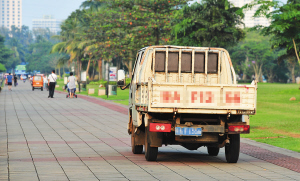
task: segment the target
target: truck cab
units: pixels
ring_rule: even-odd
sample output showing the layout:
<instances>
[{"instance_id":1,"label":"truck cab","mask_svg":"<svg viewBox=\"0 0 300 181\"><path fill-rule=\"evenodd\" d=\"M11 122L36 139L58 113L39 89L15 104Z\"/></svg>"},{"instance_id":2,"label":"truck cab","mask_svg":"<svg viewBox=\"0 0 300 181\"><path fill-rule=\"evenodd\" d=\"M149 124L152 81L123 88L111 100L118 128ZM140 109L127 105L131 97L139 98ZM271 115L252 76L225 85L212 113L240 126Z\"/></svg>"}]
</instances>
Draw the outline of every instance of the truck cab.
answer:
<instances>
[{"instance_id":1,"label":"truck cab","mask_svg":"<svg viewBox=\"0 0 300 181\"><path fill-rule=\"evenodd\" d=\"M146 47L138 51L133 71L129 94L129 116L128 131L131 136L132 152L140 155L145 147L145 158L149 161L157 160L158 148L163 145L180 145L190 150L195 150L202 146L207 147L208 154L212 156L217 156L220 148L225 147L226 159L228 163L234 163L238 161L240 144L240 134L250 134L249 115L254 115L256 111L257 84L254 80L250 85L241 85L236 83L236 75L229 54L225 49L219 48L197 47L167 46L154 46Z\"/></svg>"}]
</instances>

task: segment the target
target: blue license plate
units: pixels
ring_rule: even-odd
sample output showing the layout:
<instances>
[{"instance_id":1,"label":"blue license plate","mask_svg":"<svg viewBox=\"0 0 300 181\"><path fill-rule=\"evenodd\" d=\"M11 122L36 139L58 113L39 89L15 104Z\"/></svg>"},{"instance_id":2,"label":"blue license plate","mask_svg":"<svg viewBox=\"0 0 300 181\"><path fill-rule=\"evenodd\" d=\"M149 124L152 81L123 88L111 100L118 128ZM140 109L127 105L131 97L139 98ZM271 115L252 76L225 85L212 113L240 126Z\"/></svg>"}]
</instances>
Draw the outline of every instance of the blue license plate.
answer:
<instances>
[{"instance_id":1,"label":"blue license plate","mask_svg":"<svg viewBox=\"0 0 300 181\"><path fill-rule=\"evenodd\" d=\"M176 127L175 130L175 135L190 136L202 136L202 128L185 127L184 127Z\"/></svg>"}]
</instances>

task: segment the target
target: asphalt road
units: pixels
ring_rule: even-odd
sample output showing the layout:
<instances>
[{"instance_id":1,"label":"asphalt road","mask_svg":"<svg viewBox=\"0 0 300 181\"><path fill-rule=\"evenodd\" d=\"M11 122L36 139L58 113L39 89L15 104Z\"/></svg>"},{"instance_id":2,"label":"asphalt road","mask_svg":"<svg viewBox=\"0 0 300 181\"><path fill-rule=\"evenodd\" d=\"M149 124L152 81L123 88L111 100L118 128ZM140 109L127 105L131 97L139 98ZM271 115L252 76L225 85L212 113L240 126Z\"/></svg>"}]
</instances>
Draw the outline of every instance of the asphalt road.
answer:
<instances>
[{"instance_id":1,"label":"asphalt road","mask_svg":"<svg viewBox=\"0 0 300 181\"><path fill-rule=\"evenodd\" d=\"M195 151L190 151L180 146L165 146L159 149L157 162L146 162L143 154L135 155L131 153L130 138L127 132L127 111L126 107L98 99L79 95L77 99L66 99L65 94L56 92L53 99L48 98L48 92L38 90L32 91L29 82L21 83L10 92L5 87L0 94L0 180L24 181L45 180L77 180L81 181L98 180L164 180L168 181L185 180L300 180L300 154L298 153L245 139L242 138L240 160L235 164L226 164L224 149L220 149L220 153L217 157L208 156L206 148L200 148Z\"/></svg>"}]
</instances>

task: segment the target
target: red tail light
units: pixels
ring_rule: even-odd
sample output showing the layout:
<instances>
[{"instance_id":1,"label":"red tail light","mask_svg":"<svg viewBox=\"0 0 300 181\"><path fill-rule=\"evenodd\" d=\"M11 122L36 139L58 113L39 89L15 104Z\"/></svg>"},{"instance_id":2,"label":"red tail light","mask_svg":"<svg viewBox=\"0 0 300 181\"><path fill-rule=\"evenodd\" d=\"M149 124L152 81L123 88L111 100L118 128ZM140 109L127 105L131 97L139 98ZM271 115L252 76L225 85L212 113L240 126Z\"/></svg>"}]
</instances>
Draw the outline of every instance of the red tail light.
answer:
<instances>
[{"instance_id":1,"label":"red tail light","mask_svg":"<svg viewBox=\"0 0 300 181\"><path fill-rule=\"evenodd\" d=\"M250 125L231 125L229 126L228 127L228 132L229 134L238 133L250 133Z\"/></svg>"},{"instance_id":2,"label":"red tail light","mask_svg":"<svg viewBox=\"0 0 300 181\"><path fill-rule=\"evenodd\" d=\"M152 132L171 132L171 124L154 123L153 123L150 123L149 127L149 131Z\"/></svg>"}]
</instances>

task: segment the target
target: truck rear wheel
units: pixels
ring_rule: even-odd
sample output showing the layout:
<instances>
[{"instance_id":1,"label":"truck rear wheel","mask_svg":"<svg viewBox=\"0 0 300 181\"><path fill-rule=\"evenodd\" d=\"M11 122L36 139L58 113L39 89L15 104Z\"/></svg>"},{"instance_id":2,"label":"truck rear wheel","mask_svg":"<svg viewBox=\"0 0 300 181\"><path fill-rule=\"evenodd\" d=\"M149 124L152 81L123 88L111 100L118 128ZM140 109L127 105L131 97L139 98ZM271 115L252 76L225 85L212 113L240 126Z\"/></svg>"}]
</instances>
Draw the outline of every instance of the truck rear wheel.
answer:
<instances>
[{"instance_id":1,"label":"truck rear wheel","mask_svg":"<svg viewBox=\"0 0 300 181\"><path fill-rule=\"evenodd\" d=\"M225 148L225 153L226 159L228 163L237 163L238 159L239 159L240 145L240 134L232 134L227 136L229 136L229 141L230 141L229 145L226 145Z\"/></svg>"},{"instance_id":2,"label":"truck rear wheel","mask_svg":"<svg viewBox=\"0 0 300 181\"><path fill-rule=\"evenodd\" d=\"M156 161L158 152L158 147L151 147L149 141L148 142L148 137L149 131L147 130L145 134L145 157L147 161Z\"/></svg>"},{"instance_id":3,"label":"truck rear wheel","mask_svg":"<svg viewBox=\"0 0 300 181\"><path fill-rule=\"evenodd\" d=\"M141 154L143 151L143 145L136 145L135 136L137 136L135 133L135 126L132 125L133 130L132 128L131 139L131 145L133 154Z\"/></svg>"},{"instance_id":4,"label":"truck rear wheel","mask_svg":"<svg viewBox=\"0 0 300 181\"><path fill-rule=\"evenodd\" d=\"M209 147L208 145L207 150L209 155L212 156L217 156L219 152L220 148L218 147Z\"/></svg>"}]
</instances>

